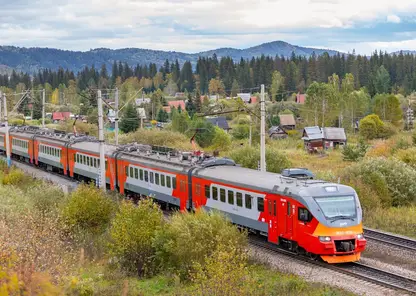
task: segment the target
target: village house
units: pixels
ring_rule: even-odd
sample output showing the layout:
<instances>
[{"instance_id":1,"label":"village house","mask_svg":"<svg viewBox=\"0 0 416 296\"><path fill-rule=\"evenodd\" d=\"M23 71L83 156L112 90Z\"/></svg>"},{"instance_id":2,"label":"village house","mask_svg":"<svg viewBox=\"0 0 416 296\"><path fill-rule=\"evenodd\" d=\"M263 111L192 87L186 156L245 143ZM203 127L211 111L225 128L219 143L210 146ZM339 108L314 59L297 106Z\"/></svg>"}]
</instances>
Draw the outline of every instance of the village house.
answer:
<instances>
[{"instance_id":1,"label":"village house","mask_svg":"<svg viewBox=\"0 0 416 296\"><path fill-rule=\"evenodd\" d=\"M283 129L290 130L294 130L296 127L296 121L293 114L280 114L278 116L280 120L280 125Z\"/></svg>"},{"instance_id":2,"label":"village house","mask_svg":"<svg viewBox=\"0 0 416 296\"><path fill-rule=\"evenodd\" d=\"M322 132L319 126L314 126L312 127L305 127L303 131L302 138L303 141L304 139L304 145L306 150L311 151L317 150L319 148L323 148L323 137Z\"/></svg>"},{"instance_id":3,"label":"village house","mask_svg":"<svg viewBox=\"0 0 416 296\"><path fill-rule=\"evenodd\" d=\"M273 126L268 130L268 134L271 139L283 139L288 137L288 135L286 131L280 126Z\"/></svg>"},{"instance_id":4,"label":"village house","mask_svg":"<svg viewBox=\"0 0 416 296\"><path fill-rule=\"evenodd\" d=\"M151 99L149 98L136 98L135 101L136 106L140 106L144 104L152 102L151 101Z\"/></svg>"},{"instance_id":5,"label":"village house","mask_svg":"<svg viewBox=\"0 0 416 296\"><path fill-rule=\"evenodd\" d=\"M56 122L63 121L69 119L70 119L72 114L69 112L53 112L52 115L52 121L56 123Z\"/></svg>"},{"instance_id":6,"label":"village house","mask_svg":"<svg viewBox=\"0 0 416 296\"><path fill-rule=\"evenodd\" d=\"M221 117L221 116L219 117L214 117L206 118L206 120L210 122L215 126L217 126L222 129L229 133L230 128L227 121L225 117Z\"/></svg>"},{"instance_id":7,"label":"village house","mask_svg":"<svg viewBox=\"0 0 416 296\"><path fill-rule=\"evenodd\" d=\"M164 106L163 109L165 111L168 113L171 113L171 109L174 108L179 109L179 105L181 108L181 110L185 110L186 104L185 106L185 101L181 100L177 100L175 101L168 101L168 106Z\"/></svg>"},{"instance_id":8,"label":"village house","mask_svg":"<svg viewBox=\"0 0 416 296\"><path fill-rule=\"evenodd\" d=\"M323 140L325 149L331 148L335 148L346 145L347 141L347 139L344 128L328 127L324 127L322 132L323 136Z\"/></svg>"},{"instance_id":9,"label":"village house","mask_svg":"<svg viewBox=\"0 0 416 296\"><path fill-rule=\"evenodd\" d=\"M302 94L298 93L296 96L296 103L299 104L305 104L306 100L306 94Z\"/></svg>"}]
</instances>

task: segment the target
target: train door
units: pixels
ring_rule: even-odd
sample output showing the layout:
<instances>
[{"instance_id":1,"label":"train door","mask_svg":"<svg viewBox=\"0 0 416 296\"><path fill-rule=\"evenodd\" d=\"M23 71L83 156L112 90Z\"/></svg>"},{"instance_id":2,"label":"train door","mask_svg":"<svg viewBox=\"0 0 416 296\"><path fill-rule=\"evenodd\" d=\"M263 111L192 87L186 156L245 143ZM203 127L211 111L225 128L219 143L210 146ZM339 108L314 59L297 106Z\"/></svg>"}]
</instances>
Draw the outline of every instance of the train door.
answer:
<instances>
[{"instance_id":1,"label":"train door","mask_svg":"<svg viewBox=\"0 0 416 296\"><path fill-rule=\"evenodd\" d=\"M286 234L288 238L291 238L293 234L293 215L292 206L290 201L287 201L286 212Z\"/></svg>"},{"instance_id":2,"label":"train door","mask_svg":"<svg viewBox=\"0 0 416 296\"><path fill-rule=\"evenodd\" d=\"M270 242L278 243L278 227L277 206L277 202L275 198L273 197L269 197L267 206L268 210L269 219L268 232L268 237Z\"/></svg>"}]
</instances>

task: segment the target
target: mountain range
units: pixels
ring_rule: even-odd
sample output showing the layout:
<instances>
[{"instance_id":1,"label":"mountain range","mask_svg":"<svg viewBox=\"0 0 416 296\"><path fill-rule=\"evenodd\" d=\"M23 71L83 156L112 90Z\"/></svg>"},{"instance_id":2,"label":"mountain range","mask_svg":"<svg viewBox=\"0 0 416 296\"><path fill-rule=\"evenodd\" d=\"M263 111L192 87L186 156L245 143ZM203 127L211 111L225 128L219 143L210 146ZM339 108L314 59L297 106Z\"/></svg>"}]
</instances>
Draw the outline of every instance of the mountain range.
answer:
<instances>
[{"instance_id":1,"label":"mountain range","mask_svg":"<svg viewBox=\"0 0 416 296\"><path fill-rule=\"evenodd\" d=\"M33 73L41 69L47 68L55 70L60 67L77 72L87 66L95 65L98 69L102 64L107 64L107 69L111 72L111 67L114 61L126 62L131 66L138 64L144 64L155 63L159 68L166 60L173 61L178 60L180 64L190 60L193 65L195 65L199 57L207 57L211 56L215 53L218 58L225 56L231 56L234 60L249 59L263 55L268 56L279 56L290 57L293 51L297 55L309 57L314 51L316 55L320 55L327 51L329 55L334 55L338 51L303 47L289 44L283 41L275 41L244 49L228 48L222 48L196 53L187 53L136 48L112 49L102 48L92 49L86 52L78 51L72 51L49 48L24 48L12 46L0 46L0 73L10 73L13 69L19 71Z\"/></svg>"}]
</instances>

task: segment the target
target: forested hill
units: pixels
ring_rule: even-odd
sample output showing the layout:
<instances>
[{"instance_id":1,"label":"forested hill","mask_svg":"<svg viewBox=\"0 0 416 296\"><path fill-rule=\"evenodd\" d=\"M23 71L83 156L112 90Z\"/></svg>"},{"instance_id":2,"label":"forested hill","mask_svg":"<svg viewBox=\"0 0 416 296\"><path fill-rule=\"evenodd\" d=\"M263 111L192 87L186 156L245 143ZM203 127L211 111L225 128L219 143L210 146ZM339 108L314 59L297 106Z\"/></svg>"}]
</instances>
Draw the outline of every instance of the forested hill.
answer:
<instances>
[{"instance_id":1,"label":"forested hill","mask_svg":"<svg viewBox=\"0 0 416 296\"><path fill-rule=\"evenodd\" d=\"M282 41L276 41L267 43L245 49L223 48L192 54L179 52L163 51L135 48L130 48L113 50L103 48L90 50L86 52L61 50L49 48L22 48L11 46L0 46L0 73L10 72L13 69L27 73L34 73L41 69L49 69L56 70L60 67L76 72L80 71L86 66L96 65L98 67L105 63L109 68L116 61L121 61L133 66L133 65L154 63L159 67L163 65L166 60L173 61L178 60L181 65L186 61L190 61L194 66L199 56L207 57L211 56L215 53L218 57L230 57L237 61L242 58L247 59L263 55L268 56L280 56L289 57L294 53L298 56L304 56L309 57L314 51L316 55L320 55L327 51L331 57L337 51L301 47L292 45Z\"/></svg>"}]
</instances>

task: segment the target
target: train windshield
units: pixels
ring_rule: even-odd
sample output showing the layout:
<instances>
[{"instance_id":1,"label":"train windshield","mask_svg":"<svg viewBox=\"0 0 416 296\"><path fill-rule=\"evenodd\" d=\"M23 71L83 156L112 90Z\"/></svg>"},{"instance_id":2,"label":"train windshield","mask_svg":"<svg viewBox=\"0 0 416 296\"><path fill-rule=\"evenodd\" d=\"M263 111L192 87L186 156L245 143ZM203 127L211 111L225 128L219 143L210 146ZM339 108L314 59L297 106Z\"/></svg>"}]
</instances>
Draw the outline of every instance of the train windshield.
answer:
<instances>
[{"instance_id":1,"label":"train windshield","mask_svg":"<svg viewBox=\"0 0 416 296\"><path fill-rule=\"evenodd\" d=\"M314 199L318 204L323 213L327 219L334 219L341 218L352 219L356 217L356 209L355 200L354 196L336 196L332 197L318 197Z\"/></svg>"}]
</instances>

